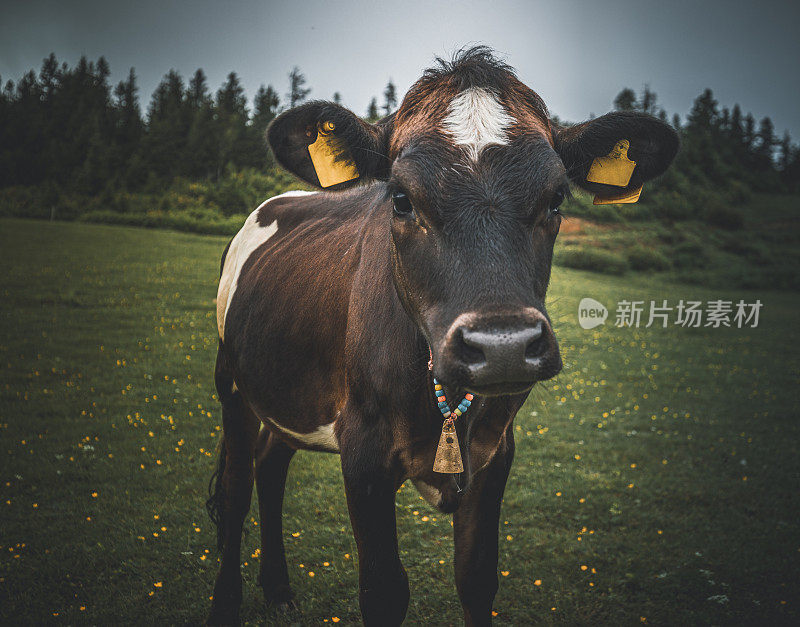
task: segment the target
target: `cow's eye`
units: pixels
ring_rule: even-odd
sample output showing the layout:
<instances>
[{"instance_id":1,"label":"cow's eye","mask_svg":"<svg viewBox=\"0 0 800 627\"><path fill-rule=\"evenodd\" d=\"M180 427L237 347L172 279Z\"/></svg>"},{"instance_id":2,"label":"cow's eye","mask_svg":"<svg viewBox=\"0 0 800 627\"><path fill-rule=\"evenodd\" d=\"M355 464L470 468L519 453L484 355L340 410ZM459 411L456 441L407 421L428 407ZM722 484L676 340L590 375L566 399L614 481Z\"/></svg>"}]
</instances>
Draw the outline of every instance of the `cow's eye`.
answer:
<instances>
[{"instance_id":1,"label":"cow's eye","mask_svg":"<svg viewBox=\"0 0 800 627\"><path fill-rule=\"evenodd\" d=\"M553 216L560 213L559 208L563 202L565 196L563 191L557 191L553 196L551 200L550 207L550 212Z\"/></svg>"},{"instance_id":2,"label":"cow's eye","mask_svg":"<svg viewBox=\"0 0 800 627\"><path fill-rule=\"evenodd\" d=\"M394 192L392 195L392 199L395 215L402 217L410 217L413 213L413 206L405 193L399 192Z\"/></svg>"}]
</instances>

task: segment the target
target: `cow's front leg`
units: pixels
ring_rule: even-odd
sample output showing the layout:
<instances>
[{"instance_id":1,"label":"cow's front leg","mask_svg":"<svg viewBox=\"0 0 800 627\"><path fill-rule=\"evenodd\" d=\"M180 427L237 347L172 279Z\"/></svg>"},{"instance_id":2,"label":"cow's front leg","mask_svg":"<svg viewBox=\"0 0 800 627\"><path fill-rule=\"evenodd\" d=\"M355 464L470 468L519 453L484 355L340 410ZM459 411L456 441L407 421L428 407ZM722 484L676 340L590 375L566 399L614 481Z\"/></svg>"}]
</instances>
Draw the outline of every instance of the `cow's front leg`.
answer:
<instances>
[{"instance_id":1,"label":"cow's front leg","mask_svg":"<svg viewBox=\"0 0 800 627\"><path fill-rule=\"evenodd\" d=\"M399 559L395 512L395 497L397 486L397 477L380 465L386 461L377 455L374 440L371 446L366 442L353 443L341 442L342 464L347 501L359 559L359 601L364 624L368 626L382 626L400 625L405 618L409 600L408 578Z\"/></svg>"},{"instance_id":2,"label":"cow's front leg","mask_svg":"<svg viewBox=\"0 0 800 627\"><path fill-rule=\"evenodd\" d=\"M514 452L513 428L509 426L496 454L489 464L474 479L454 515L455 579L467 626L491 624L492 604L498 588L497 568L498 562L498 531L501 503Z\"/></svg>"}]
</instances>

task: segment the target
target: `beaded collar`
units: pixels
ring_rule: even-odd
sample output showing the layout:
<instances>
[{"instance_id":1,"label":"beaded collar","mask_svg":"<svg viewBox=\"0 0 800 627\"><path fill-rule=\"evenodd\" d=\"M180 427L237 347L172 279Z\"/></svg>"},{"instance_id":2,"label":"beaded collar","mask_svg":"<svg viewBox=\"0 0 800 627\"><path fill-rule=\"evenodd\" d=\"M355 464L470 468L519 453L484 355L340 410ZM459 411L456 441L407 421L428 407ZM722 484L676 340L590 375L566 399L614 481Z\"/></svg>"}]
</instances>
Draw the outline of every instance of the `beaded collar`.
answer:
<instances>
[{"instance_id":1,"label":"beaded collar","mask_svg":"<svg viewBox=\"0 0 800 627\"><path fill-rule=\"evenodd\" d=\"M435 472L447 474L458 474L464 470L457 433L455 427L455 421L467 411L474 399L474 395L467 392L455 409L450 411L443 385L433 376L434 392L440 411L444 418L439 444L436 453L433 466ZM432 350L428 364L429 370L433 369Z\"/></svg>"}]
</instances>

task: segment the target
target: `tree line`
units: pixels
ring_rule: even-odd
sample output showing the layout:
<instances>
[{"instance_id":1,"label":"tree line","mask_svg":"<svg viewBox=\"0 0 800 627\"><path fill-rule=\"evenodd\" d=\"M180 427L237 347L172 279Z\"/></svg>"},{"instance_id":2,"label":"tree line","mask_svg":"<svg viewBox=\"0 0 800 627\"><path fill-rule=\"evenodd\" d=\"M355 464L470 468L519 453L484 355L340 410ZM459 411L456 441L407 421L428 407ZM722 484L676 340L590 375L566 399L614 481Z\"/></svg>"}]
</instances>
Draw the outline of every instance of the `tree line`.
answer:
<instances>
[{"instance_id":1,"label":"tree line","mask_svg":"<svg viewBox=\"0 0 800 627\"><path fill-rule=\"evenodd\" d=\"M676 113L670 122L682 135L682 147L674 167L676 172L703 186L714 187L734 182L759 191L797 191L800 180L800 148L793 144L788 130L778 139L771 118L767 116L757 122L752 113L743 114L739 103L732 108L720 107L711 89L705 89L695 100L684 123ZM638 110L668 121L668 113L657 104L657 95L646 85L639 96L630 88L623 89L614 100L614 108L618 110Z\"/></svg>"},{"instance_id":2,"label":"tree line","mask_svg":"<svg viewBox=\"0 0 800 627\"><path fill-rule=\"evenodd\" d=\"M45 190L45 197L66 193L93 196L112 190L155 192L176 179L216 183L230 172L249 170L274 171L275 167L264 141L266 125L283 109L294 107L306 100L310 92L305 76L296 66L288 75L288 92L281 98L273 85L259 87L250 111L241 81L234 71L214 93L203 70L199 68L186 83L179 73L171 69L156 88L143 114L134 69L113 88L109 82L110 68L103 56L95 62L82 57L74 67L59 62L53 53L45 59L38 74L32 70L16 81L8 80L0 92L0 188L31 187ZM800 178L800 151L787 133L778 139L769 116L757 122L751 113L743 114L739 105L721 108L708 88L696 100L685 121L676 115L670 120L683 137L683 147L676 164L656 189L679 189L681 194L735 185L751 190L797 191ZM615 109L644 111L668 120L668 114L658 105L656 94L646 87L640 95L627 87L613 100ZM397 109L398 98L395 85L390 80L382 94L383 104L373 97L364 117L372 122ZM341 102L338 91L331 99Z\"/></svg>"},{"instance_id":3,"label":"tree line","mask_svg":"<svg viewBox=\"0 0 800 627\"><path fill-rule=\"evenodd\" d=\"M283 101L274 87L261 85L255 95L251 112L238 74L230 72L222 85L213 93L204 70L198 69L186 83L178 71L170 70L154 91L143 116L134 68L113 89L109 82L110 68L103 56L94 62L82 57L74 68L58 61L52 53L44 61L38 75L32 69L17 81L8 80L0 93L0 187L42 185L92 195L107 188L135 190L150 189L179 177L195 180L219 180L228 169L269 168L273 166L263 138L269 122L283 109L303 103L311 91L302 72L296 67L288 74L289 89ZM395 86L389 81L383 113L390 113L397 105ZM377 101L373 98L366 116L378 119ZM341 101L338 92L332 98Z\"/></svg>"}]
</instances>

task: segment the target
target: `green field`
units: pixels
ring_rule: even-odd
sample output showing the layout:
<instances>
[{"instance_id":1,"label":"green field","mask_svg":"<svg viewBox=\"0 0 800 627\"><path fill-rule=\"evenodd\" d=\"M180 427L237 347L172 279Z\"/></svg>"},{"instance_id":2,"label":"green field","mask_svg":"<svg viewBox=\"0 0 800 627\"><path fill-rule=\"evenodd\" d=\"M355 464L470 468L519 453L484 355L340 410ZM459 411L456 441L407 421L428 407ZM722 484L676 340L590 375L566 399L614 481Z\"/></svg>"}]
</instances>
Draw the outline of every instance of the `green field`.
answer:
<instances>
[{"instance_id":1,"label":"green field","mask_svg":"<svg viewBox=\"0 0 800 627\"><path fill-rule=\"evenodd\" d=\"M500 588L495 605L497 624L796 624L800 617L800 502L798 294L763 290L729 291L672 283L643 274L623 277L600 276L556 267L551 284L549 305L566 367L557 379L538 386L516 419L517 453L501 515ZM0 302L0 621L4 623L172 624L204 621L217 563L214 533L203 508L221 422L212 382L216 337L213 300L224 238L99 225L1 220L0 255L4 266ZM358 622L356 558L336 455L300 452L291 466L284 514L289 570L302 612L289 618L299 624ZM397 515L402 557L411 582L408 624L460 624L461 613L453 582L450 518L424 504L409 483L397 495ZM619 300L761 300L763 307L758 328L615 328L613 314L604 326L587 332L577 325L577 303L587 295L612 307ZM253 506L245 537L243 619L254 624L277 621L257 589L258 514Z\"/></svg>"}]
</instances>

